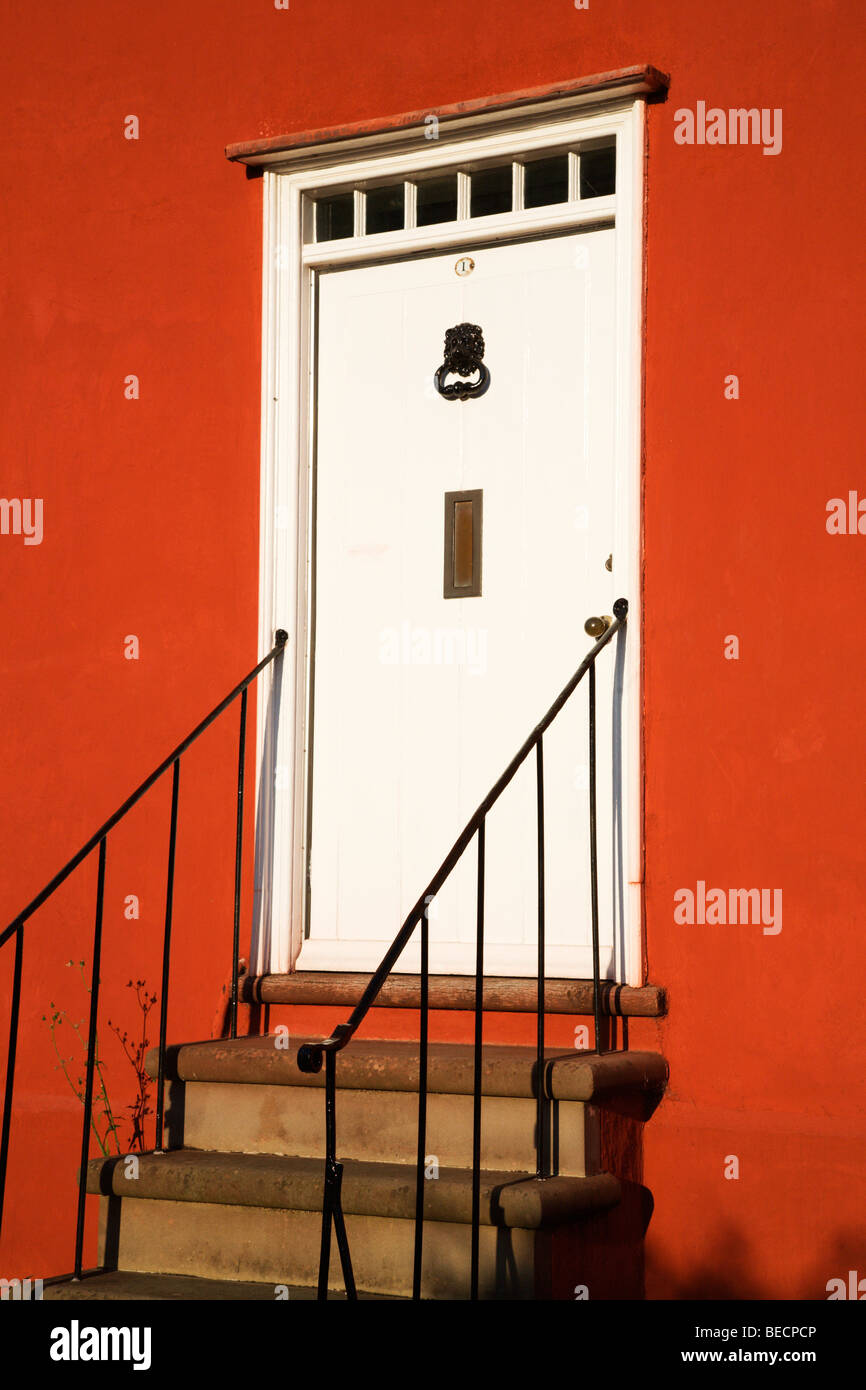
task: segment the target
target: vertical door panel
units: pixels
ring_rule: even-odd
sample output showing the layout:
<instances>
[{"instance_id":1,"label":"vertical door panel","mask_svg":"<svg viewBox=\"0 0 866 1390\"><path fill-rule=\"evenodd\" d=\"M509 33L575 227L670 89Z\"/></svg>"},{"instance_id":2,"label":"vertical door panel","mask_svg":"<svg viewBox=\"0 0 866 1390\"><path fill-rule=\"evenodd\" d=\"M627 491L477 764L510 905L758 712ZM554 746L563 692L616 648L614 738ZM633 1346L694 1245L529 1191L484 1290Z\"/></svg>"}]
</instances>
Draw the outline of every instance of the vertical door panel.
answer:
<instances>
[{"instance_id":1,"label":"vertical door panel","mask_svg":"<svg viewBox=\"0 0 866 1390\"><path fill-rule=\"evenodd\" d=\"M611 612L612 577L605 567L614 531L614 230L606 229L473 252L475 272L457 278L454 253L323 274L319 294L315 691L310 860L310 939L301 955L301 966L371 969L474 809L590 646L582 626L589 613ZM579 689L545 740L548 973L590 973L587 818L586 687ZM487 854L487 969L494 973L533 973L536 928L534 759L515 780L489 818ZM443 597L444 493L483 489L483 589L479 598ZM474 967L475 852L473 847L430 913L433 968L457 971ZM482 326L492 383L483 398L448 403L432 388L446 329L464 320ZM610 864L614 803L610 784L614 650L610 647L599 664L599 863ZM611 968L613 900L607 871L601 881L603 969ZM417 953L408 949L397 968L417 969Z\"/></svg>"}]
</instances>

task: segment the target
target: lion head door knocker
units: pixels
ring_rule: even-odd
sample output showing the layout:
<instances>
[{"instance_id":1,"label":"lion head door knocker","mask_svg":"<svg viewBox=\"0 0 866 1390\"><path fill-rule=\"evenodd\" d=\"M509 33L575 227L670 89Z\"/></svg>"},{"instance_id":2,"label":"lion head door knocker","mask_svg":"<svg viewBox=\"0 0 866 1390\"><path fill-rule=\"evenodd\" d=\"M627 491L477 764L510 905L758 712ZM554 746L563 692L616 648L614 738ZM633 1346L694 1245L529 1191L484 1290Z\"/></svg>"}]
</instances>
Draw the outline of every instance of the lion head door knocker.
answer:
<instances>
[{"instance_id":1,"label":"lion head door knocker","mask_svg":"<svg viewBox=\"0 0 866 1390\"><path fill-rule=\"evenodd\" d=\"M465 400L483 395L488 389L490 382L490 371L483 362L485 347L482 330L478 325L463 323L446 330L444 361L435 373L434 383L437 390L447 401ZM462 378L471 378L477 372L478 380L458 380L446 385L444 379L449 373Z\"/></svg>"}]
</instances>

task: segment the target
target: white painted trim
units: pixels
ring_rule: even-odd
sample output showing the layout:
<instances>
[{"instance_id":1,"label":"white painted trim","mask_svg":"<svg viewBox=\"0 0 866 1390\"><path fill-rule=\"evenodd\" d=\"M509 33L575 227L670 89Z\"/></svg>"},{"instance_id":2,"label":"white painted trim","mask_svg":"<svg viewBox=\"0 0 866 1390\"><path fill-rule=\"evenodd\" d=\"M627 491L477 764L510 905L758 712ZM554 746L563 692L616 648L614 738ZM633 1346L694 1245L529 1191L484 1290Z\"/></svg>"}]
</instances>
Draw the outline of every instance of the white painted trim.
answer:
<instances>
[{"instance_id":1,"label":"white painted trim","mask_svg":"<svg viewBox=\"0 0 866 1390\"><path fill-rule=\"evenodd\" d=\"M306 623L301 594L305 594L308 520L297 482L298 440L306 426L301 362L309 356L301 347L310 322L308 299L302 291L302 280L311 277L301 266L301 196L281 187L266 174L264 192L262 455L260 538L260 602L259 647L263 652L271 647L275 628L282 627L290 633L286 653L270 669L270 678L259 682L257 717L257 771L256 895L251 968L259 974L273 969L276 961L288 962L292 955L292 926L299 906L294 888L302 882L303 857L297 829L303 821L303 807L297 804L298 768L303 765L304 719L296 715L306 707ZM279 697L279 718L275 719L272 704ZM281 847L295 845L294 853L286 854Z\"/></svg>"},{"instance_id":2,"label":"white painted trim","mask_svg":"<svg viewBox=\"0 0 866 1390\"><path fill-rule=\"evenodd\" d=\"M515 214L524 212L524 201L525 169L522 163L515 161L512 164L512 203Z\"/></svg>"},{"instance_id":3,"label":"white painted trim","mask_svg":"<svg viewBox=\"0 0 866 1390\"><path fill-rule=\"evenodd\" d=\"M616 553L630 557L617 590L630 599L623 762L630 773L633 813L624 866L627 917L624 983L642 984L642 860L640 647L641 520L640 516L644 99L638 99L574 112L580 101L550 119L530 110L479 135L425 143L423 136L383 152L381 142L371 137L368 158L339 159L332 147L316 167L307 159L291 172L267 169L264 175L263 395L260 570L260 650L270 649L274 629L281 625L291 633L282 679L282 701L275 757L280 779L273 795L260 777L257 892L259 929L253 951L254 969L282 973L296 966L304 932L308 649L310 586L310 480L314 442L314 289L316 272L323 267L546 232L616 219L617 232L618 399L627 404L617 418L617 472L629 481L627 503L618 510ZM516 187L522 188L520 161L527 153L611 135L617 138L617 198L604 198L322 244L303 243L304 194L376 178L411 179L414 174L482 159L514 159ZM266 767L268 683L264 683L259 702L258 763Z\"/></svg>"},{"instance_id":4,"label":"white painted trim","mask_svg":"<svg viewBox=\"0 0 866 1390\"><path fill-rule=\"evenodd\" d=\"M404 188L404 225L407 230L414 229L417 225L417 183L413 181L406 181Z\"/></svg>"},{"instance_id":5,"label":"white painted trim","mask_svg":"<svg viewBox=\"0 0 866 1390\"><path fill-rule=\"evenodd\" d=\"M644 821L642 798L641 687L642 620L641 568L642 539L641 488L643 285L643 213L645 102L637 101L620 135L617 156L617 343L617 400L625 403L625 410L617 412L617 477L628 482L619 494L613 573L624 581L615 587L629 599L623 731L623 766L629 774L628 803L632 808L632 826L626 840L623 869L626 928L624 947L624 984L643 985L643 843ZM628 556L626 567L617 568L617 554Z\"/></svg>"},{"instance_id":6,"label":"white painted trim","mask_svg":"<svg viewBox=\"0 0 866 1390\"><path fill-rule=\"evenodd\" d=\"M363 261L390 260L411 254L467 244L512 240L555 231L613 222L617 200L612 196L595 198L582 203L563 203L551 208L538 208L407 229L306 245L303 252L304 264L322 269Z\"/></svg>"},{"instance_id":7,"label":"white painted trim","mask_svg":"<svg viewBox=\"0 0 866 1390\"><path fill-rule=\"evenodd\" d=\"M565 115L542 122L528 117L525 125L516 129L472 136L450 141L427 140L417 133L409 149L370 154L365 158L349 159L332 155L329 163L297 170L271 171L306 192L333 190L363 181L368 183L397 182L420 175L462 167L483 161L506 160L510 157L518 161L530 155L573 143L584 142L616 134L628 119L632 109L630 103L580 117Z\"/></svg>"}]
</instances>

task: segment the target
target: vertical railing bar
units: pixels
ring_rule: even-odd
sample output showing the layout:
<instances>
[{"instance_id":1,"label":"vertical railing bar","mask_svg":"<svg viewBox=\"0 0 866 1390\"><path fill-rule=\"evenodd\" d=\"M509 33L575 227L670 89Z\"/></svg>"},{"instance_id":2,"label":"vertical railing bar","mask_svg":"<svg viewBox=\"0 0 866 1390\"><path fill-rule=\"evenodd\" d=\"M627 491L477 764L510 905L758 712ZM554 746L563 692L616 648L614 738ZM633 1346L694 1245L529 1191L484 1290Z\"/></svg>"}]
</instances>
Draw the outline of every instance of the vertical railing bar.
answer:
<instances>
[{"instance_id":1,"label":"vertical railing bar","mask_svg":"<svg viewBox=\"0 0 866 1390\"><path fill-rule=\"evenodd\" d=\"M357 1301L357 1295L349 1247L341 1201L342 1165L338 1163L336 1170L335 1203L333 1216L335 1233L340 1257L346 1295L348 1301Z\"/></svg>"},{"instance_id":2,"label":"vertical railing bar","mask_svg":"<svg viewBox=\"0 0 866 1390\"><path fill-rule=\"evenodd\" d=\"M480 1183L482 1100L483 973L484 937L485 851L486 819L481 819L478 832L475 1013L473 1099L472 1213L471 1246L470 1301L477 1301L479 1280Z\"/></svg>"},{"instance_id":3,"label":"vertical railing bar","mask_svg":"<svg viewBox=\"0 0 866 1390\"><path fill-rule=\"evenodd\" d=\"M15 951L12 994L2 1128L0 1135L0 1232L2 1227L10 1136L19 1021L23 954L23 936L24 922L19 920L15 934Z\"/></svg>"},{"instance_id":4,"label":"vertical railing bar","mask_svg":"<svg viewBox=\"0 0 866 1390\"><path fill-rule=\"evenodd\" d=\"M330 1051L325 1054L325 1092L326 1123L325 1130L325 1175L317 1301L326 1301L328 1297L331 1232L333 1205L333 1171L336 1158L335 1094L335 1077L336 1055Z\"/></svg>"},{"instance_id":5,"label":"vertical railing bar","mask_svg":"<svg viewBox=\"0 0 866 1390\"><path fill-rule=\"evenodd\" d=\"M235 865L232 969L230 1024L230 1035L233 1040L237 1037L238 985L242 857L246 731L247 715L247 700L248 688L244 687L241 699L238 762Z\"/></svg>"},{"instance_id":6,"label":"vertical railing bar","mask_svg":"<svg viewBox=\"0 0 866 1390\"><path fill-rule=\"evenodd\" d=\"M90 1006L84 1094L83 1101L84 1107L80 1164L73 1278L80 1281L82 1270L87 1174L92 1116L92 1096L97 1044L97 1022L100 976L106 854L106 836L99 841L97 887L90 997Z\"/></svg>"},{"instance_id":7,"label":"vertical railing bar","mask_svg":"<svg viewBox=\"0 0 866 1390\"><path fill-rule=\"evenodd\" d=\"M162 968L162 994L160 1008L160 1018L156 1112L155 1153L164 1153L164 1105L166 1034L169 983L170 949L172 922L180 764L179 757L173 765L171 811Z\"/></svg>"},{"instance_id":8,"label":"vertical railing bar","mask_svg":"<svg viewBox=\"0 0 866 1390\"><path fill-rule=\"evenodd\" d=\"M537 1057L536 1061L537 1087L536 1143L537 1157L537 1178L546 1177L545 1135L547 1118L546 1094L546 1080L544 1072L545 1032L545 892L544 841L544 788L542 735L538 736L536 743L537 840L537 875L538 909L537 945L538 949L537 1014Z\"/></svg>"},{"instance_id":9,"label":"vertical railing bar","mask_svg":"<svg viewBox=\"0 0 866 1390\"><path fill-rule=\"evenodd\" d=\"M326 1061L326 1162L325 1195L317 1300L327 1301L330 1258L330 1237L332 1223L337 1242L347 1299L355 1300L357 1295L341 1200L343 1167L336 1159L336 1052L329 1052Z\"/></svg>"},{"instance_id":10,"label":"vertical railing bar","mask_svg":"<svg viewBox=\"0 0 866 1390\"><path fill-rule=\"evenodd\" d=\"M418 1136L416 1178L416 1197L413 1278L413 1300L420 1301L423 1251L424 1198L426 1143L429 988L429 903L426 902L421 920L421 979L420 1002L419 1077Z\"/></svg>"},{"instance_id":11,"label":"vertical railing bar","mask_svg":"<svg viewBox=\"0 0 866 1390\"><path fill-rule=\"evenodd\" d=\"M599 936L596 795L596 700L595 661L589 666L588 696L589 710L589 806L592 933L593 975L593 1004L596 1053L601 1053L600 951Z\"/></svg>"}]
</instances>

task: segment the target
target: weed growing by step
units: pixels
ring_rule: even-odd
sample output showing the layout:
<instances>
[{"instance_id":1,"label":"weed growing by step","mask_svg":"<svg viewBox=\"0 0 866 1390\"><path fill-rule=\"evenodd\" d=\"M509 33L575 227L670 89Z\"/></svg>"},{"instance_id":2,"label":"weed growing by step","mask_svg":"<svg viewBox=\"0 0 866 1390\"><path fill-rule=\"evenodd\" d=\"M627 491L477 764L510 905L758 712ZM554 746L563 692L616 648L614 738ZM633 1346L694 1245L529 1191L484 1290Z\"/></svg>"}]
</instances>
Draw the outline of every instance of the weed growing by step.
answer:
<instances>
[{"instance_id":1,"label":"weed growing by step","mask_svg":"<svg viewBox=\"0 0 866 1390\"><path fill-rule=\"evenodd\" d=\"M123 1031L109 1019L108 1026L115 1034L135 1074L137 1091L133 1102L127 1107L131 1129L131 1139L128 1148L144 1151L145 1145L144 1127L145 1117L153 1112L149 1103L151 1082L145 1067L145 1060L149 1044L147 1033L147 1017L157 1001L157 995L147 993L145 980L128 981L127 988L134 990L140 1017L141 1035L137 1042L132 1042L127 1032Z\"/></svg>"},{"instance_id":2,"label":"weed growing by step","mask_svg":"<svg viewBox=\"0 0 866 1390\"><path fill-rule=\"evenodd\" d=\"M132 1149L145 1150L144 1118L151 1113L150 1098L151 1082L144 1066L149 1042L147 1031L148 1016L157 1001L157 995L147 993L146 980L128 981L127 988L134 990L141 1021L141 1036L136 1042L109 1019L107 1024L117 1038L135 1074L136 1092L133 1102L124 1108L129 1112L130 1140L125 1146L121 1140L120 1123L110 1100L97 1036L94 1058L94 1091L91 1120L92 1131L103 1157L126 1153ZM85 1019L73 1020L68 1011L50 1001L51 1012L42 1016L42 1021L46 1023L56 1057L55 1069L62 1072L70 1088L83 1105L88 1054ZM67 968L77 968L85 993L92 993L85 972L85 961L66 961ZM67 1043L66 1029L71 1030L74 1040ZM69 1045L74 1049L69 1056L63 1055Z\"/></svg>"}]
</instances>

